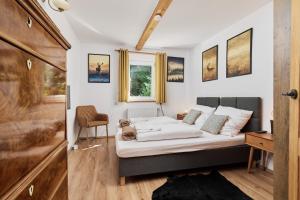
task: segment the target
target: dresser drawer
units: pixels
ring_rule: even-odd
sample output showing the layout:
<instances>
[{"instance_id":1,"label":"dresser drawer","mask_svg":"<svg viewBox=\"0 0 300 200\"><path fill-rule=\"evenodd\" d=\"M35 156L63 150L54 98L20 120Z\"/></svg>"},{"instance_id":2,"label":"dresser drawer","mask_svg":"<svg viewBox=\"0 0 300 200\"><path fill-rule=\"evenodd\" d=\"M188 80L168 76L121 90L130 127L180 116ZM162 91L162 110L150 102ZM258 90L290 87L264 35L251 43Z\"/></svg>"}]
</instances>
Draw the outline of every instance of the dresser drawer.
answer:
<instances>
[{"instance_id":1,"label":"dresser drawer","mask_svg":"<svg viewBox=\"0 0 300 200\"><path fill-rule=\"evenodd\" d=\"M53 36L48 33L23 7L15 0L0 0L0 32L1 32L18 41L29 47L43 56L52 63L61 67L65 69L66 62L65 64L66 56L66 50L55 40Z\"/></svg>"},{"instance_id":2,"label":"dresser drawer","mask_svg":"<svg viewBox=\"0 0 300 200\"><path fill-rule=\"evenodd\" d=\"M66 178L64 179L59 187L59 188L55 194L54 195L52 199L53 200L67 200L68 198L68 177L64 177Z\"/></svg>"},{"instance_id":3,"label":"dresser drawer","mask_svg":"<svg viewBox=\"0 0 300 200\"><path fill-rule=\"evenodd\" d=\"M265 151L273 152L273 142L269 140L262 138L257 137L252 135L246 134L245 143L251 146L256 147L260 149L267 150Z\"/></svg>"},{"instance_id":4,"label":"dresser drawer","mask_svg":"<svg viewBox=\"0 0 300 200\"><path fill-rule=\"evenodd\" d=\"M22 193L15 199L20 200L47 200L52 198L59 191L60 187L59 183L64 183L65 180L66 182L67 174L67 151L65 147L54 159L53 157L53 159L45 169L31 182L28 185ZM61 200L68 199L66 198L61 198Z\"/></svg>"},{"instance_id":5,"label":"dresser drawer","mask_svg":"<svg viewBox=\"0 0 300 200\"><path fill-rule=\"evenodd\" d=\"M66 81L65 72L54 67L38 59L7 43L0 40L0 137L0 200L3 195L35 167L51 152L58 146L65 141L65 105L65 95Z\"/></svg>"}]
</instances>

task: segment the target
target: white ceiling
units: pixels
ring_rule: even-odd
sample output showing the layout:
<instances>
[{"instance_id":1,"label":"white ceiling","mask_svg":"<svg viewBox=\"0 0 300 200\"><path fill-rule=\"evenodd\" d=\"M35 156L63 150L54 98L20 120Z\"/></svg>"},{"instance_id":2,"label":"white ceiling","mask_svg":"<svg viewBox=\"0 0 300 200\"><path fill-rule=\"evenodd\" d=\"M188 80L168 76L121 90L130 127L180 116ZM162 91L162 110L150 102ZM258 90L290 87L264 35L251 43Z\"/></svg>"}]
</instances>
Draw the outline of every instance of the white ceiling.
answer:
<instances>
[{"instance_id":1,"label":"white ceiling","mask_svg":"<svg viewBox=\"0 0 300 200\"><path fill-rule=\"evenodd\" d=\"M162 48L166 47L173 48L179 48L192 47L216 33L245 17L272 0L173 0L171 5L155 30L145 45L146 48ZM83 42L88 42L97 43L106 42L126 46L135 46L159 0L90 0L86 1L80 0L71 0L71 10L67 12L67 18L79 39Z\"/></svg>"}]
</instances>

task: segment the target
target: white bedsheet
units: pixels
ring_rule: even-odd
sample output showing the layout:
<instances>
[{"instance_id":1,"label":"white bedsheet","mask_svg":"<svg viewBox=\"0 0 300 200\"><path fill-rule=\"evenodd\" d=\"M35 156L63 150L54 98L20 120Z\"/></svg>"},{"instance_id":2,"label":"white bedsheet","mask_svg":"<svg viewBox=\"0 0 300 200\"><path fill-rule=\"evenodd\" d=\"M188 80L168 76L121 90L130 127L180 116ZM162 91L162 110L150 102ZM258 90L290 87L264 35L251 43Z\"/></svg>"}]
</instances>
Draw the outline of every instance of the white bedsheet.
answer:
<instances>
[{"instance_id":1,"label":"white bedsheet","mask_svg":"<svg viewBox=\"0 0 300 200\"><path fill-rule=\"evenodd\" d=\"M167 140L155 141L139 142L135 140L131 141L123 141L121 137L121 130L119 130L115 137L116 137L116 151L118 156L123 158L134 157L146 156L166 154L185 152L200 151L198 150L212 149L226 147L240 145L244 144L244 134L240 134L234 137L223 135L213 135L209 133L204 132L201 136L197 138L179 139Z\"/></svg>"}]
</instances>

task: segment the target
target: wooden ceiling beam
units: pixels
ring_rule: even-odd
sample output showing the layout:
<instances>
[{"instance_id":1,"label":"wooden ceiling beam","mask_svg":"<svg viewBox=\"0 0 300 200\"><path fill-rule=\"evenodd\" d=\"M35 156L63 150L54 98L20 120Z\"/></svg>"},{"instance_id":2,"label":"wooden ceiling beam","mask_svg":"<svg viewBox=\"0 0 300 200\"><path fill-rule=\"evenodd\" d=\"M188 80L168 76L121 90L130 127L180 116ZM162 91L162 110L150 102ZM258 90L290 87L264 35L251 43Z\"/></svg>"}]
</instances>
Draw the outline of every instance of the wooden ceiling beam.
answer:
<instances>
[{"instance_id":1,"label":"wooden ceiling beam","mask_svg":"<svg viewBox=\"0 0 300 200\"><path fill-rule=\"evenodd\" d=\"M157 15L163 16L171 3L174 0L159 0L159 1L155 9L152 14L152 15L147 24L144 30L142 35L139 40L136 46L136 50L138 50L138 51L143 49L144 45L150 36L157 25L158 25L159 21L155 20L155 16Z\"/></svg>"}]
</instances>

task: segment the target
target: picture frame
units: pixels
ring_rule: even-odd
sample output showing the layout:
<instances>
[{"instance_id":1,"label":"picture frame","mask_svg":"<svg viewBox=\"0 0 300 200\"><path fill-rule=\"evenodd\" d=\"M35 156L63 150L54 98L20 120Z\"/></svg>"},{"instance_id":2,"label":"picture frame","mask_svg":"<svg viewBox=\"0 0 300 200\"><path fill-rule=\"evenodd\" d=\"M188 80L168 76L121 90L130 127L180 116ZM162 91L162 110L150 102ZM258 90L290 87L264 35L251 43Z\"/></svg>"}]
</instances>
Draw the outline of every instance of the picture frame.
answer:
<instances>
[{"instance_id":1,"label":"picture frame","mask_svg":"<svg viewBox=\"0 0 300 200\"><path fill-rule=\"evenodd\" d=\"M202 82L212 81L214 80L218 80L218 49L219 49L218 45L216 45L202 52Z\"/></svg>"},{"instance_id":2,"label":"picture frame","mask_svg":"<svg viewBox=\"0 0 300 200\"><path fill-rule=\"evenodd\" d=\"M184 81L184 58L182 57L176 57L168 56L167 59L167 82L178 82L183 83Z\"/></svg>"},{"instance_id":3,"label":"picture frame","mask_svg":"<svg viewBox=\"0 0 300 200\"><path fill-rule=\"evenodd\" d=\"M88 56L88 83L110 83L110 55L108 54L97 54L89 53Z\"/></svg>"},{"instance_id":4,"label":"picture frame","mask_svg":"<svg viewBox=\"0 0 300 200\"><path fill-rule=\"evenodd\" d=\"M246 75L252 74L252 59L253 37L253 28L251 28L227 40L226 61L226 78L236 77Z\"/></svg>"}]
</instances>

